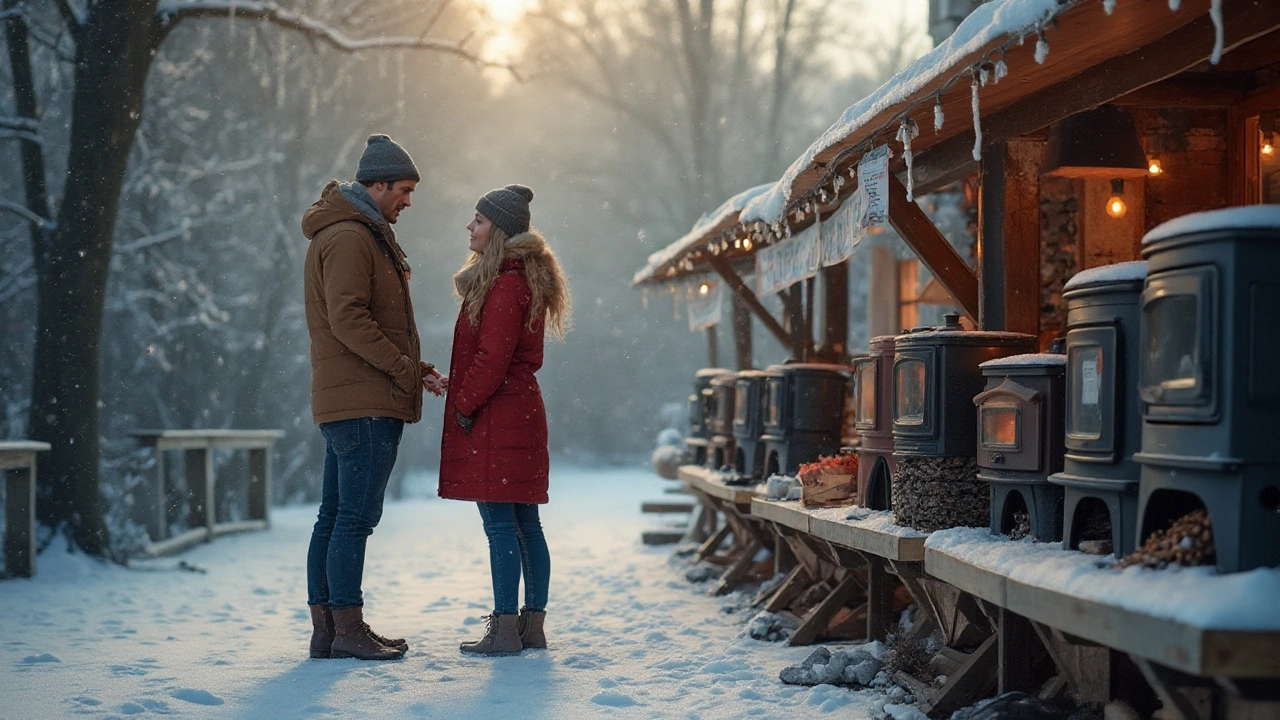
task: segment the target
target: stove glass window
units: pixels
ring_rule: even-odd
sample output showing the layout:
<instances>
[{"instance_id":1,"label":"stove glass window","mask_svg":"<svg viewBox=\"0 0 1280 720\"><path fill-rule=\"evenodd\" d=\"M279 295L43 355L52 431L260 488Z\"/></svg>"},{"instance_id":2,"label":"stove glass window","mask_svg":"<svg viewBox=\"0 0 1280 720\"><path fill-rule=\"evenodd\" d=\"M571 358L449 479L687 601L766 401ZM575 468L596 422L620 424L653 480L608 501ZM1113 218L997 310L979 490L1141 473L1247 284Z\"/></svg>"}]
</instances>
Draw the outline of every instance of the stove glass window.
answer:
<instances>
[{"instance_id":1,"label":"stove glass window","mask_svg":"<svg viewBox=\"0 0 1280 720\"><path fill-rule=\"evenodd\" d=\"M1103 389L1104 355L1100 346L1085 345L1071 348L1068 359L1070 376L1069 383L1072 393L1067 421L1067 431L1070 436L1085 439L1097 439L1101 437L1103 418Z\"/></svg>"},{"instance_id":2,"label":"stove glass window","mask_svg":"<svg viewBox=\"0 0 1280 720\"><path fill-rule=\"evenodd\" d=\"M1209 349L1215 346L1211 307L1215 284L1213 266L1199 266L1161 273L1149 277L1143 296L1142 335L1139 391L1143 400L1153 406L1149 415L1163 419L1203 420L1212 418L1216 412L1211 377Z\"/></svg>"},{"instance_id":3,"label":"stove glass window","mask_svg":"<svg viewBox=\"0 0 1280 720\"><path fill-rule=\"evenodd\" d=\"M1020 446L1019 427L1019 410L1015 402L1007 400L993 400L984 404L981 411L982 419L981 440L984 446L994 449L1018 450Z\"/></svg>"},{"instance_id":4,"label":"stove glass window","mask_svg":"<svg viewBox=\"0 0 1280 720\"><path fill-rule=\"evenodd\" d=\"M748 413L749 385L746 383L739 383L736 386L734 425L745 426L748 422Z\"/></svg>"},{"instance_id":5,"label":"stove glass window","mask_svg":"<svg viewBox=\"0 0 1280 720\"><path fill-rule=\"evenodd\" d=\"M783 391L783 383L781 378L770 378L768 381L768 408L766 418L766 424L771 425L776 427L781 425L781 410Z\"/></svg>"},{"instance_id":6,"label":"stove glass window","mask_svg":"<svg viewBox=\"0 0 1280 720\"><path fill-rule=\"evenodd\" d=\"M858 425L870 429L875 429L876 385L876 361L872 360L859 363L857 371L857 396L858 400L857 417Z\"/></svg>"},{"instance_id":7,"label":"stove glass window","mask_svg":"<svg viewBox=\"0 0 1280 720\"><path fill-rule=\"evenodd\" d=\"M895 423L920 425L925 423L926 381L926 368L923 360L915 359L905 359L897 362L895 366L895 386L896 392Z\"/></svg>"}]
</instances>

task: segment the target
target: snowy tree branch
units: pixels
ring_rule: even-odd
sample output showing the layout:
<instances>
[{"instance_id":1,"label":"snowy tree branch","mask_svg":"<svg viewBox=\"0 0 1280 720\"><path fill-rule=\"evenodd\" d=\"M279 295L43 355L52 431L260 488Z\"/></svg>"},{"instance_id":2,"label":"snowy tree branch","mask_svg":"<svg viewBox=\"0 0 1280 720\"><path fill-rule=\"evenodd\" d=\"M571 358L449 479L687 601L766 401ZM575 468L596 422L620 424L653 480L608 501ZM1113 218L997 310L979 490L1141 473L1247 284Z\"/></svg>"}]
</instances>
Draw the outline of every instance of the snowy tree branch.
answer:
<instances>
[{"instance_id":1,"label":"snowy tree branch","mask_svg":"<svg viewBox=\"0 0 1280 720\"><path fill-rule=\"evenodd\" d=\"M51 224L51 221L36 214L24 206L5 200L0 199L0 210L5 210L22 217L42 228Z\"/></svg>"},{"instance_id":2,"label":"snowy tree branch","mask_svg":"<svg viewBox=\"0 0 1280 720\"><path fill-rule=\"evenodd\" d=\"M205 17L245 17L270 23L296 31L344 52L354 52L373 49L414 49L429 50L454 55L480 67L506 70L519 79L519 75L511 65L487 60L465 48L463 43L423 37L399 36L371 38L350 38L339 30L321 21L281 7L272 2L225 0L161 0L157 11L162 18L168 20L170 27L181 19Z\"/></svg>"}]
</instances>

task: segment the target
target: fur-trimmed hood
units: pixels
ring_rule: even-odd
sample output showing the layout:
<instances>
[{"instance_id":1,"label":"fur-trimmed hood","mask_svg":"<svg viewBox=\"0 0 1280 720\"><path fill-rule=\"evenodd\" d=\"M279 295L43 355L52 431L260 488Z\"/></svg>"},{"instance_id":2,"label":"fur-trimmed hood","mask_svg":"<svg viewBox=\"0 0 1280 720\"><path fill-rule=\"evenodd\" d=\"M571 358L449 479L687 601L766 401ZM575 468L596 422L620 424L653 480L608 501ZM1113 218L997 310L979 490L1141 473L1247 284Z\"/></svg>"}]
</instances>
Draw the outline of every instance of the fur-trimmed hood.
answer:
<instances>
[{"instance_id":1,"label":"fur-trimmed hood","mask_svg":"<svg viewBox=\"0 0 1280 720\"><path fill-rule=\"evenodd\" d=\"M524 274L531 291L535 297L553 297L565 291L565 279L559 263L546 240L535 228L507 240L503 261L519 261L523 264Z\"/></svg>"}]
</instances>

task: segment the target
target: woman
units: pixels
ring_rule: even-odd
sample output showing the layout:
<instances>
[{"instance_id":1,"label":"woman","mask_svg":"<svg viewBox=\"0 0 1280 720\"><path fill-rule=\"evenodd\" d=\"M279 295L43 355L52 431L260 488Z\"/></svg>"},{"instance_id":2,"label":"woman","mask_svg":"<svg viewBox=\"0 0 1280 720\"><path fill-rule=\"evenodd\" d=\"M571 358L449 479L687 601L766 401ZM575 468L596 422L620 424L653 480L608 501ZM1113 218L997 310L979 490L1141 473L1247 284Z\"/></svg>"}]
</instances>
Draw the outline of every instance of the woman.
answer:
<instances>
[{"instance_id":1,"label":"woman","mask_svg":"<svg viewBox=\"0 0 1280 720\"><path fill-rule=\"evenodd\" d=\"M551 561L538 516L538 505L548 502L548 454L545 409L535 374L543 362L544 330L562 339L569 319L570 299L561 267L543 237L529 226L532 190L518 184L490 191L478 201L475 216L468 226L472 254L454 277L455 289L462 302L455 328L442 443L439 496L477 502L489 544L494 607L483 639L461 645L462 652L479 655L506 655L547 646L543 630ZM522 573L525 585L524 606L517 615L518 589Z\"/></svg>"}]
</instances>

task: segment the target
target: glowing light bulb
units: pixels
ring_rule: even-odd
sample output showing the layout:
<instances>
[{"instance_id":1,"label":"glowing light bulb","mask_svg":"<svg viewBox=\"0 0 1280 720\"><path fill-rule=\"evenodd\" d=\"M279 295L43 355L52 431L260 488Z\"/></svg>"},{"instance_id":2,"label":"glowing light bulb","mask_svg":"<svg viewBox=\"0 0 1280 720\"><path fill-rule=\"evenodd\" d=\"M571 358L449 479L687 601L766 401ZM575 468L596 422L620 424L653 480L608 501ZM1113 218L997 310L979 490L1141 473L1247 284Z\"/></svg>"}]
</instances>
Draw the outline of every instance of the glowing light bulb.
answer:
<instances>
[{"instance_id":1,"label":"glowing light bulb","mask_svg":"<svg viewBox=\"0 0 1280 720\"><path fill-rule=\"evenodd\" d=\"M700 285L699 291L701 295L707 295L709 292L709 285L705 282Z\"/></svg>"},{"instance_id":2,"label":"glowing light bulb","mask_svg":"<svg viewBox=\"0 0 1280 720\"><path fill-rule=\"evenodd\" d=\"M1275 154L1274 139L1274 135L1268 135L1264 140L1261 149L1262 156L1267 157L1271 157Z\"/></svg>"},{"instance_id":3,"label":"glowing light bulb","mask_svg":"<svg viewBox=\"0 0 1280 720\"><path fill-rule=\"evenodd\" d=\"M1157 157L1153 156L1149 161L1149 174L1153 176L1161 175L1163 171L1161 160Z\"/></svg>"},{"instance_id":4,"label":"glowing light bulb","mask_svg":"<svg viewBox=\"0 0 1280 720\"><path fill-rule=\"evenodd\" d=\"M1111 182L1112 190L1111 195L1107 201L1106 208L1107 215L1117 219L1126 215L1127 207L1122 197L1124 190L1124 183L1122 179L1113 179Z\"/></svg>"},{"instance_id":5,"label":"glowing light bulb","mask_svg":"<svg viewBox=\"0 0 1280 720\"><path fill-rule=\"evenodd\" d=\"M751 238L746 238L743 242L743 246L745 250L751 250L753 244Z\"/></svg>"}]
</instances>

